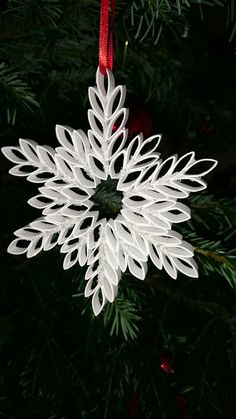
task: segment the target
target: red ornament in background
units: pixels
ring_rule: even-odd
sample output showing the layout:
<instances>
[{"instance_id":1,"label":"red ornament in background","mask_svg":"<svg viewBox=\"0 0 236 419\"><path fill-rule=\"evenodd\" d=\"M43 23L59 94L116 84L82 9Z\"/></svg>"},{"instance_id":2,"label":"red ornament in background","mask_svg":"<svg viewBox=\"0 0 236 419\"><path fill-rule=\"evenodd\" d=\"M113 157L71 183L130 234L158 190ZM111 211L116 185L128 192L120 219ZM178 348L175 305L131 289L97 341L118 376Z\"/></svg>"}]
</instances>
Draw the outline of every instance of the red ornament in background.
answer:
<instances>
[{"instance_id":1,"label":"red ornament in background","mask_svg":"<svg viewBox=\"0 0 236 419\"><path fill-rule=\"evenodd\" d=\"M173 356L172 358L171 354L161 354L160 357L160 367L164 373L168 376L174 374L174 370L171 365L171 361L173 360Z\"/></svg>"},{"instance_id":2,"label":"red ornament in background","mask_svg":"<svg viewBox=\"0 0 236 419\"><path fill-rule=\"evenodd\" d=\"M141 133L142 131L144 138L146 138L152 134L153 123L148 111L143 108L141 108L133 98L128 98L126 106L129 108L129 115L128 120L126 124L126 126L128 129L129 134L129 138L132 138Z\"/></svg>"},{"instance_id":3,"label":"red ornament in background","mask_svg":"<svg viewBox=\"0 0 236 419\"><path fill-rule=\"evenodd\" d=\"M137 390L133 392L132 398L129 406L127 419L131 419L135 418L135 416L137 412L137 408L140 396Z\"/></svg>"},{"instance_id":4,"label":"red ornament in background","mask_svg":"<svg viewBox=\"0 0 236 419\"><path fill-rule=\"evenodd\" d=\"M187 403L185 397L181 394L177 394L176 397L176 404L179 409L185 409L187 407Z\"/></svg>"},{"instance_id":5,"label":"red ornament in background","mask_svg":"<svg viewBox=\"0 0 236 419\"><path fill-rule=\"evenodd\" d=\"M180 413L179 419L190 419L190 418L187 411L187 402L185 398L182 394L178 393L178 390L176 389L175 376L175 371L173 365L173 356L169 350L168 352L160 354L160 367L163 372L167 377L175 397L175 401L177 409L179 410L179 415Z\"/></svg>"},{"instance_id":6,"label":"red ornament in background","mask_svg":"<svg viewBox=\"0 0 236 419\"><path fill-rule=\"evenodd\" d=\"M130 140L141 133L143 134L144 139L149 137L150 135L151 137L153 125L152 120L147 110L144 109L139 107L133 100L129 99L128 99L126 104L125 105L129 110L129 114L128 119L126 125L127 130L128 128L128 139ZM114 125L113 128L113 132L115 132L118 126Z\"/></svg>"}]
</instances>

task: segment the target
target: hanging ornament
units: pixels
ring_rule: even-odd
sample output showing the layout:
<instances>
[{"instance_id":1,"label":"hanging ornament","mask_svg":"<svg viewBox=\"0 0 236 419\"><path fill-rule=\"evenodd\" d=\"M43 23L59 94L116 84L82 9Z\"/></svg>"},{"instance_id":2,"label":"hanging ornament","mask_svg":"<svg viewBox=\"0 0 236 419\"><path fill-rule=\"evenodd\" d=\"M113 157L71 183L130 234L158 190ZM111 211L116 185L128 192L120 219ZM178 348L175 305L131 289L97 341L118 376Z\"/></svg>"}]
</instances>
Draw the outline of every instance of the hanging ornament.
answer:
<instances>
[{"instance_id":1,"label":"hanging ornament","mask_svg":"<svg viewBox=\"0 0 236 419\"><path fill-rule=\"evenodd\" d=\"M114 18L114 2L108 7L108 0L101 0L99 56L99 66L96 76L96 87L90 87L88 92L91 108L88 112L89 129L87 133L64 126L56 125L56 135L60 145L55 150L48 146L39 146L32 140L19 139L19 146L2 148L4 155L16 165L9 172L16 176L26 176L28 181L44 185L39 188L39 193L28 201L30 205L42 210L42 217L15 232L16 238L8 248L8 252L16 255L25 253L29 258L35 256L42 250L48 251L58 244L65 255L63 267L67 269L78 263L82 266L87 263L85 297L92 296L92 305L95 315L99 314L107 301L113 302L117 292L121 274L128 269L134 277L144 280L147 270L147 262L149 257L159 270L163 268L172 278L176 278L179 271L190 277L198 277L197 266L193 259L193 247L182 239L182 236L172 229L172 224L179 223L190 219L190 209L177 199L184 199L192 192L200 191L206 188L206 182L201 178L216 166L217 162L211 159L196 160L193 152L188 153L180 158L172 156L163 161L157 151L161 136L156 134L145 140L142 134L137 135L131 142L127 140L128 132L125 126L129 111L123 107L125 99L125 86L115 86L112 70L112 39L108 29L109 12ZM122 194L122 207L115 219L100 218L99 211L93 211L93 197L98 187L109 180L113 181L117 190ZM202 171L202 162L206 167Z\"/></svg>"}]
</instances>

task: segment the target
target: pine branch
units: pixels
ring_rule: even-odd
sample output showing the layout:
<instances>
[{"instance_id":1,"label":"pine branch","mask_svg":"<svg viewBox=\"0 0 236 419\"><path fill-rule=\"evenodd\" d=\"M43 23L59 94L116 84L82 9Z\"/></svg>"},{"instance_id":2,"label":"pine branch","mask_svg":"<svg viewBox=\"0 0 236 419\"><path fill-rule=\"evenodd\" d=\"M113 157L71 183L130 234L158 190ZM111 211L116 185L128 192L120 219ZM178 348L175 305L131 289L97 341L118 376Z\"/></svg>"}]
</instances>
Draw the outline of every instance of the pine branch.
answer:
<instances>
[{"instance_id":1,"label":"pine branch","mask_svg":"<svg viewBox=\"0 0 236 419\"><path fill-rule=\"evenodd\" d=\"M4 14L13 13L15 18L19 21L29 22L34 21L49 24L56 26L56 23L60 17L62 13L62 8L59 0L28 0L24 1L20 0L12 0L8 5L8 9Z\"/></svg>"},{"instance_id":2,"label":"pine branch","mask_svg":"<svg viewBox=\"0 0 236 419\"><path fill-rule=\"evenodd\" d=\"M186 235L195 248L196 255L196 259L198 263L200 274L208 276L214 273L224 277L229 283L232 288L236 290L236 259L235 250L227 251L222 245L221 241L212 241L198 237L198 235L193 231L189 232L185 231Z\"/></svg>"},{"instance_id":3,"label":"pine branch","mask_svg":"<svg viewBox=\"0 0 236 419\"><path fill-rule=\"evenodd\" d=\"M175 2L170 2L166 0L162 1L156 1L134 0L131 6L131 13L130 17L132 26L135 30L134 38L139 40L141 42L150 40L154 41L154 45L156 45L167 28L171 30L175 36L181 36L181 34L184 29L184 17L186 13L186 2L183 2L182 7L179 0Z\"/></svg>"},{"instance_id":4,"label":"pine branch","mask_svg":"<svg viewBox=\"0 0 236 419\"><path fill-rule=\"evenodd\" d=\"M220 253L212 251L212 250L202 248L198 247L195 247L195 252L199 253L199 254L204 256L204 257L212 259L212 260L222 264L225 264L232 267L233 266L229 259L224 255L221 255Z\"/></svg>"},{"instance_id":5,"label":"pine branch","mask_svg":"<svg viewBox=\"0 0 236 419\"><path fill-rule=\"evenodd\" d=\"M204 214L206 228L211 228L207 220L212 217L219 227L218 233L221 233L223 231L225 237L226 227L228 231L230 229L236 226L236 198L228 197L222 198L217 200L213 195L209 195L205 193L192 195L187 199L189 199L190 207L193 209L192 214L193 219L201 223L202 221L202 214Z\"/></svg>"},{"instance_id":6,"label":"pine branch","mask_svg":"<svg viewBox=\"0 0 236 419\"><path fill-rule=\"evenodd\" d=\"M167 0L132 0L130 17L131 21L131 26L134 27L136 31L134 37L135 39L139 39L140 42L147 41L151 39L153 40L155 46L159 41L161 36L165 33L166 29L172 32L174 36L178 38L183 37L186 29L186 17L188 12L193 5L198 4L202 20L204 18L202 6L209 7L217 6L222 8L228 4L226 0ZM236 28L233 28L231 33L230 40L233 38ZM229 11L232 20L232 6Z\"/></svg>"},{"instance_id":7,"label":"pine branch","mask_svg":"<svg viewBox=\"0 0 236 419\"><path fill-rule=\"evenodd\" d=\"M14 125L16 116L17 109L21 107L31 111L36 107L39 107L35 94L32 92L30 87L27 82L22 80L20 73L15 70L11 67L6 65L5 63L0 63L0 90L2 93L1 101L4 103L5 100L8 106L6 110L8 123Z\"/></svg>"},{"instance_id":8,"label":"pine branch","mask_svg":"<svg viewBox=\"0 0 236 419\"><path fill-rule=\"evenodd\" d=\"M123 298L120 296L115 299L114 304L110 304L106 306L104 312L103 317L104 327L109 325L110 329L110 336L115 335L120 337L121 333L126 341L133 340L136 338L139 330L139 323L141 319L140 315L138 313L136 304L131 300L127 300L127 298Z\"/></svg>"},{"instance_id":9,"label":"pine branch","mask_svg":"<svg viewBox=\"0 0 236 419\"><path fill-rule=\"evenodd\" d=\"M131 288L127 288L127 284L122 287L122 279L119 288L119 293L118 295L112 304L107 304L101 314L98 320L109 332L110 336L122 337L125 341L131 341L136 339L139 331L139 326L141 319L140 312L140 303L143 297L140 296L140 291ZM77 282L78 280L78 292L72 296L78 298L80 302L82 315L88 315L92 323L94 321L94 317L92 313L89 301L84 298L84 291L83 293L84 283L83 274L78 277ZM126 274L124 276L128 277L130 275Z\"/></svg>"}]
</instances>

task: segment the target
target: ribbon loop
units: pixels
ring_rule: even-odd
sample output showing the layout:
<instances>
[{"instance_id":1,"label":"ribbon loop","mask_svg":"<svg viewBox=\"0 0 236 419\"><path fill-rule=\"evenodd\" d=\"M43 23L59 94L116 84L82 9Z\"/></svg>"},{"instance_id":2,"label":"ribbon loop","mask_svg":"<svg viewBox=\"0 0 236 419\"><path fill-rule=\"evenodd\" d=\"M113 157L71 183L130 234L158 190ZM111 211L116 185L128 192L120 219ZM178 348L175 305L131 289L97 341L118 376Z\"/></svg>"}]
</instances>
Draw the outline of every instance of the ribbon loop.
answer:
<instances>
[{"instance_id":1,"label":"ribbon loop","mask_svg":"<svg viewBox=\"0 0 236 419\"><path fill-rule=\"evenodd\" d=\"M99 68L102 74L106 76L106 69L112 70L113 66L113 49L112 30L114 18L115 0L100 0L100 19L99 42Z\"/></svg>"}]
</instances>

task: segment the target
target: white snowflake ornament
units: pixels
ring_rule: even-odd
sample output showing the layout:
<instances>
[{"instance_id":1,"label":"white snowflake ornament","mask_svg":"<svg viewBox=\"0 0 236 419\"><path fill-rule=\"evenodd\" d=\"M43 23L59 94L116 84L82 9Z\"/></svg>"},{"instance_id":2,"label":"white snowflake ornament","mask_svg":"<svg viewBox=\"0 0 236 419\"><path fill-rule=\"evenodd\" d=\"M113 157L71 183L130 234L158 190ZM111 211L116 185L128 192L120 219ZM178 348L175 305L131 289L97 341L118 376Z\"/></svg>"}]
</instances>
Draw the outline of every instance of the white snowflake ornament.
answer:
<instances>
[{"instance_id":1,"label":"white snowflake ornament","mask_svg":"<svg viewBox=\"0 0 236 419\"><path fill-rule=\"evenodd\" d=\"M115 86L113 73L107 69L107 77L103 76L98 68L95 88L89 87L89 98L92 109L88 110L89 129L87 135L82 130L74 130L65 126L56 126L56 134L60 145L55 150L47 146L40 146L31 140L19 139L19 146L2 148L3 152L7 158L17 164L9 172L16 176L26 176L30 182L45 184L39 190L39 194L28 201L30 205L42 210L42 217L15 232L17 238L9 245L8 252L16 255L26 253L27 257L35 256L42 250L46 251L58 244L65 255L63 266L66 270L78 262L82 266L87 263L85 297L92 296L92 305L95 315L99 314L107 301L113 302L117 292L121 274L128 268L132 275L143 280L147 271L147 261L149 256L158 269L164 268L172 278L176 278L179 271L190 277L198 277L197 267L193 259L193 247L181 239L181 235L172 230L172 224L190 220L190 209L177 199L187 198L190 192L200 191L206 188L206 184L202 178L216 166L217 162L212 159L195 160L194 152L188 153L179 159L176 155L162 161L156 151L162 136L156 135L144 140L142 133L129 142L125 125L129 111L123 107L125 96L125 86ZM112 180L116 185L116 189L122 193L122 207L115 219L100 218L99 211L92 210L98 186ZM205 166L204 172L202 168L203 162Z\"/></svg>"}]
</instances>

